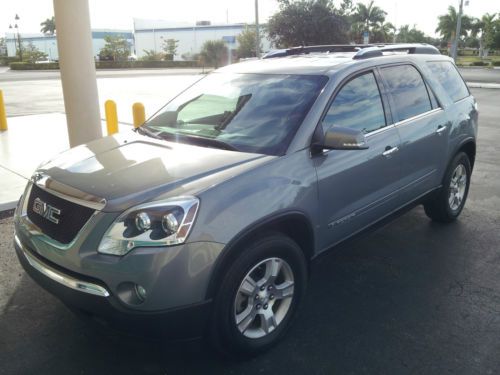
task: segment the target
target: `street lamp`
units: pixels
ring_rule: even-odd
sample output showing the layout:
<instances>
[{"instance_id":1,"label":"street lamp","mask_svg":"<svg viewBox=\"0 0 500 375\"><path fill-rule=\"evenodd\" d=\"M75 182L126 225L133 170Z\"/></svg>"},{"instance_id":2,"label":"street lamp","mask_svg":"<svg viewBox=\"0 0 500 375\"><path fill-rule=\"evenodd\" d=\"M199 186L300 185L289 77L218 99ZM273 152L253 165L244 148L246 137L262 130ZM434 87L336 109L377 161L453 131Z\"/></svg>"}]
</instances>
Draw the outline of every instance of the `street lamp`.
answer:
<instances>
[{"instance_id":1,"label":"street lamp","mask_svg":"<svg viewBox=\"0 0 500 375\"><path fill-rule=\"evenodd\" d=\"M17 46L16 43L16 34L14 40L15 46L16 52L18 47L19 49L19 56L21 61L23 60L22 55L22 49L21 38L17 21L21 20L17 13L14 19L16 21L14 27L16 29L17 39ZM9 29L13 29L12 24L10 24L9 27Z\"/></svg>"}]
</instances>

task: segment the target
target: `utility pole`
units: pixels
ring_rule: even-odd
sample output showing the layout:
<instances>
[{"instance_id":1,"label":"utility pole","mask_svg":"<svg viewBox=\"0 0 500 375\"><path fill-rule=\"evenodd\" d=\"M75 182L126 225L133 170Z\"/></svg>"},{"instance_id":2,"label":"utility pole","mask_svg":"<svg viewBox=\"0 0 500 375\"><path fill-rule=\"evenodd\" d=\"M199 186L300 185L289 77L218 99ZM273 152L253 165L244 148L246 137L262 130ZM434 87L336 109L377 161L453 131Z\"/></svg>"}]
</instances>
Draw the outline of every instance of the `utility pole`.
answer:
<instances>
[{"instance_id":1,"label":"utility pole","mask_svg":"<svg viewBox=\"0 0 500 375\"><path fill-rule=\"evenodd\" d=\"M256 57L259 58L260 58L260 38L259 27L258 8L258 0L255 0L255 23L256 41L255 39L256 47Z\"/></svg>"},{"instance_id":2,"label":"utility pole","mask_svg":"<svg viewBox=\"0 0 500 375\"><path fill-rule=\"evenodd\" d=\"M463 0L460 0L459 12L457 16L457 22L455 36L452 46L451 53L452 57L456 62L458 47L458 43L460 35L461 27L461 21L463 10Z\"/></svg>"}]
</instances>

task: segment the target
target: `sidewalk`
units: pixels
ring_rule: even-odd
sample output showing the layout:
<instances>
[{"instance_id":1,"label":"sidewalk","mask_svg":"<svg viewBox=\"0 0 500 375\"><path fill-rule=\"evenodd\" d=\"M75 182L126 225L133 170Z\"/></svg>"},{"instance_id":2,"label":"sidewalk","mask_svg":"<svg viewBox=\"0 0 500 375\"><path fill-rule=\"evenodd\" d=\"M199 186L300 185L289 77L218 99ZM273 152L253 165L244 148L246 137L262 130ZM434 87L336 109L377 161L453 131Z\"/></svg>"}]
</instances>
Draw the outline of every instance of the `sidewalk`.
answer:
<instances>
[{"instance_id":1,"label":"sidewalk","mask_svg":"<svg viewBox=\"0 0 500 375\"><path fill-rule=\"evenodd\" d=\"M64 113L55 113L36 115L12 117L8 118L9 130L0 133L0 212L14 208L30 177L40 163L69 148L68 137L66 123L66 117ZM133 127L127 124L120 123L119 128L121 132L128 131ZM103 134L107 134L104 120L102 121Z\"/></svg>"}]
</instances>

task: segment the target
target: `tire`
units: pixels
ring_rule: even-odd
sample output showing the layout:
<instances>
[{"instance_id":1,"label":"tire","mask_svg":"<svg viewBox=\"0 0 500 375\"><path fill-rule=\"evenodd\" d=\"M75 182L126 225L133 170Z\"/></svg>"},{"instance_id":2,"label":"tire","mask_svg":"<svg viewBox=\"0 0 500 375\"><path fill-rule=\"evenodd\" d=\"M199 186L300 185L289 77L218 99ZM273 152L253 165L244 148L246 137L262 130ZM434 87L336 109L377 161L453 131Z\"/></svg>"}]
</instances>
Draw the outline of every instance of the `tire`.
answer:
<instances>
[{"instance_id":1,"label":"tire","mask_svg":"<svg viewBox=\"0 0 500 375\"><path fill-rule=\"evenodd\" d=\"M461 212L465 204L469 190L471 175L471 166L467 154L463 152L459 152L453 159L447 169L444 177L442 186L436 195L430 200L424 203L424 209L427 216L436 222L449 223L457 219ZM465 181L461 180L465 176Z\"/></svg>"},{"instance_id":2,"label":"tire","mask_svg":"<svg viewBox=\"0 0 500 375\"><path fill-rule=\"evenodd\" d=\"M305 292L307 280L307 271L306 260L301 249L293 240L279 233L271 233L247 245L227 270L214 301L214 307L210 324L209 339L217 351L225 355L241 357L248 357L268 349L282 339L290 325ZM277 277L269 276L277 273Z\"/></svg>"}]
</instances>

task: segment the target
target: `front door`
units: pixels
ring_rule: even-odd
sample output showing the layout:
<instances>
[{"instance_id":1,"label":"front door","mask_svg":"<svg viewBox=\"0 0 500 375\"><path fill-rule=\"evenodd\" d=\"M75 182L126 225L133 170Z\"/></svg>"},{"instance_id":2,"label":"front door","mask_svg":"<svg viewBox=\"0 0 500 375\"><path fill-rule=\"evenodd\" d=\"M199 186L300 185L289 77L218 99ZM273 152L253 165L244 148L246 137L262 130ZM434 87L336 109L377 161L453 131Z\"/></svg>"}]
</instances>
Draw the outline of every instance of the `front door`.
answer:
<instances>
[{"instance_id":1,"label":"front door","mask_svg":"<svg viewBox=\"0 0 500 375\"><path fill-rule=\"evenodd\" d=\"M384 104L374 72L368 70L347 81L337 93L322 121L323 132L334 126L355 129L365 133L368 150L331 150L315 157L315 165L317 170L322 234L319 243L320 249L325 249L362 229L397 208L396 194L399 187L401 175L399 155L400 139L396 129L390 123L384 109Z\"/></svg>"}]
</instances>

